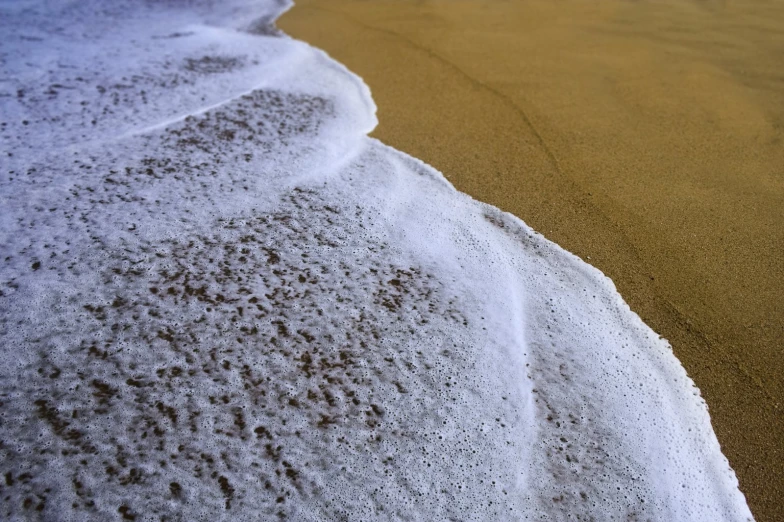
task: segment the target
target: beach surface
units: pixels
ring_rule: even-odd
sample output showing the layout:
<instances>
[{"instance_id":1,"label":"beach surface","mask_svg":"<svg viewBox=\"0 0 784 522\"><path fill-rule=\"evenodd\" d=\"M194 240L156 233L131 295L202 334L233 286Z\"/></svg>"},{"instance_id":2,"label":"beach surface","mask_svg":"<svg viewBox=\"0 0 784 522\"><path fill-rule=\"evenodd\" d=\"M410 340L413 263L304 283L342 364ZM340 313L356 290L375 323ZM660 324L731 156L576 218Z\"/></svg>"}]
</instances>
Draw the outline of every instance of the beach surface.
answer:
<instances>
[{"instance_id":1,"label":"beach surface","mask_svg":"<svg viewBox=\"0 0 784 522\"><path fill-rule=\"evenodd\" d=\"M773 2L553 2L403 1L302 0L277 23L286 33L321 48L361 76L372 90L380 121L373 136L436 167L460 190L522 218L530 226L607 274L636 313L668 341L709 405L713 426L757 521L780 521L784 482L784 376L782 302L784 288L784 77L781 72L784 49L784 4Z\"/></svg>"},{"instance_id":2,"label":"beach surface","mask_svg":"<svg viewBox=\"0 0 784 522\"><path fill-rule=\"evenodd\" d=\"M32 0L0 4L0 56L6 76L0 84L0 150L5 151L0 177L0 461L2 520L106 521L123 520L626 520L751 522L754 518L712 426L707 404L668 343L631 309L606 275L510 214L459 191L435 168L368 135L379 123L371 90L358 75L311 44L288 37L272 24L291 4L285 0L201 0L185 3L85 0L79 3ZM518 107L508 129L487 126L486 132L526 136L514 127L522 117L530 132L513 155L540 159L541 177L561 180L550 188L554 207L579 198L558 151L529 112Z\"/></svg>"}]
</instances>

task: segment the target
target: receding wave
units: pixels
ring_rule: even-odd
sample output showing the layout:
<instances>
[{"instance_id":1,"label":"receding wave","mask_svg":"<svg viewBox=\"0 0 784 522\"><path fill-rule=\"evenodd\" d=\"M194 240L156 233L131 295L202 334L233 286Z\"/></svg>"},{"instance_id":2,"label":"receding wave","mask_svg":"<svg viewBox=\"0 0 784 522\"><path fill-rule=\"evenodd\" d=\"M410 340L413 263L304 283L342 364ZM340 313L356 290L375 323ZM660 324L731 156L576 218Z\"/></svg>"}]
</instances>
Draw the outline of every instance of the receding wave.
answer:
<instances>
[{"instance_id":1,"label":"receding wave","mask_svg":"<svg viewBox=\"0 0 784 522\"><path fill-rule=\"evenodd\" d=\"M9 520L370 520L748 520L752 517L712 431L706 406L667 344L632 313L604 275L535 233L518 219L458 193L435 169L367 137L377 121L370 92L360 79L316 49L278 34L270 24L286 5L276 2L95 2L7 2L1 5L3 142L0 293L0 393L3 517Z\"/></svg>"}]
</instances>

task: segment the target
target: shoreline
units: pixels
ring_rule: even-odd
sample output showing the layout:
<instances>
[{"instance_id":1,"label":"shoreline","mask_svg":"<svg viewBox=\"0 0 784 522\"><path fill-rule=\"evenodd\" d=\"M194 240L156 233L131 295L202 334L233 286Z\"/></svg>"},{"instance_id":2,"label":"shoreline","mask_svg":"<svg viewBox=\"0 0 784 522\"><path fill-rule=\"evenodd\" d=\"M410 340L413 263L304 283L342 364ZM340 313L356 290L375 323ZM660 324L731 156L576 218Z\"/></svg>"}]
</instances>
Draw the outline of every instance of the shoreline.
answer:
<instances>
[{"instance_id":1,"label":"shoreline","mask_svg":"<svg viewBox=\"0 0 784 522\"><path fill-rule=\"evenodd\" d=\"M623 5L553 7L544 3L510 4L381 2L373 5L346 0L321 2L300 1L276 23L287 33L324 50L365 79L379 108L379 125L371 135L438 168L459 190L517 216L550 239L610 276L627 303L649 326L666 338L709 405L714 430L758 521L774 520L784 490L782 405L784 364L777 352L784 339L777 307L784 290L783 234L780 228L784 189L777 165L784 164L780 145L784 132L776 123L784 89L770 82L776 45L784 49L784 30L777 29L770 14L701 10L683 2L660 7ZM725 17L742 15L746 23L726 32ZM768 42L749 36L749 32L767 28ZM755 44L744 47L744 37Z\"/></svg>"}]
</instances>

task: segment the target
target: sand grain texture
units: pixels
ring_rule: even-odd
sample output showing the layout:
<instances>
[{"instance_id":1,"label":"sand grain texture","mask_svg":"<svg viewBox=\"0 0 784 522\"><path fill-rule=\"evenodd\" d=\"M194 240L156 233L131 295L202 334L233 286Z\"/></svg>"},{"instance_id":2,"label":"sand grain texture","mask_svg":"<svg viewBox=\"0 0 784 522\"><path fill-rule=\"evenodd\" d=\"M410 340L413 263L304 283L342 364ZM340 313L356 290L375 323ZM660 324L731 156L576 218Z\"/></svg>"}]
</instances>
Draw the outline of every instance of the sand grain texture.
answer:
<instances>
[{"instance_id":1,"label":"sand grain texture","mask_svg":"<svg viewBox=\"0 0 784 522\"><path fill-rule=\"evenodd\" d=\"M285 32L323 49L366 80L379 107L378 139L436 166L460 190L518 216L552 240L590 262L611 277L633 309L655 330L666 337L707 401L716 433L759 522L781 520L784 491L784 368L781 300L784 295L784 118L784 4L773 2L553 2L403 1L302 0L278 24Z\"/></svg>"}]
</instances>

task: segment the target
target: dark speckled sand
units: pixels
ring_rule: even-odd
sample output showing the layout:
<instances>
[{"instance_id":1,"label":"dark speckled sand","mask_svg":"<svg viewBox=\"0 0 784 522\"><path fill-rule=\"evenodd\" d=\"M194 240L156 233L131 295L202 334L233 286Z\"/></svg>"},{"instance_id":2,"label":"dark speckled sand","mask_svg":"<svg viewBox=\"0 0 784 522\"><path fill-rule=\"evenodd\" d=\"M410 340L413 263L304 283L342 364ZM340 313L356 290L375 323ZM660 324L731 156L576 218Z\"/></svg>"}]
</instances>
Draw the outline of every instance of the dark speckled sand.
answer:
<instances>
[{"instance_id":1,"label":"dark speckled sand","mask_svg":"<svg viewBox=\"0 0 784 522\"><path fill-rule=\"evenodd\" d=\"M646 2L523 1L301 0L278 24L289 34L324 49L366 80L379 107L380 124L374 136L437 167L462 191L517 215L546 236L611 276L628 303L653 329L666 337L707 401L716 433L758 522L784 521L784 120L784 2Z\"/></svg>"}]
</instances>

